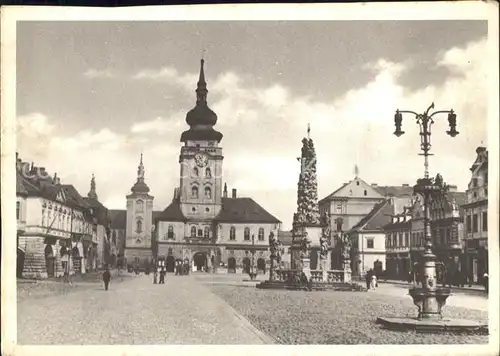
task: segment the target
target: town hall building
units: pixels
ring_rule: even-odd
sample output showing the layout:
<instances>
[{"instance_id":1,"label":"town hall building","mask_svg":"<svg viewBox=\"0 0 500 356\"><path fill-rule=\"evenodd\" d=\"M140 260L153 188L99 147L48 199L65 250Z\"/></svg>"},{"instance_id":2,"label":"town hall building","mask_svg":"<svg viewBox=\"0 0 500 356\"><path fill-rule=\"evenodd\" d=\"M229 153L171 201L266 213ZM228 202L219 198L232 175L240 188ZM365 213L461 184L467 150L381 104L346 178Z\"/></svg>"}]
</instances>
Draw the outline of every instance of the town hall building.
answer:
<instances>
[{"instance_id":1,"label":"town hall building","mask_svg":"<svg viewBox=\"0 0 500 356\"><path fill-rule=\"evenodd\" d=\"M217 115L207 105L207 86L204 73L204 60L202 59L196 94L197 99L195 107L187 113L186 121L190 128L181 134L180 140L183 144L179 155L180 173L179 187L175 188L172 201L163 211L153 211L153 198L145 181L145 170L141 156L136 182L127 196L127 211L112 210L111 229L125 239L123 246L124 254L127 264L136 263L145 264L156 256L165 257L168 271L173 271L176 262L188 260L192 270L210 271L215 267L225 266L229 273L249 269L253 252L257 270L265 271L269 263L268 237L271 232L277 237L281 222L251 198L237 196L237 190L233 188L229 197L227 186L223 181L223 150L221 146L223 135L214 128L217 122Z\"/></svg>"}]
</instances>

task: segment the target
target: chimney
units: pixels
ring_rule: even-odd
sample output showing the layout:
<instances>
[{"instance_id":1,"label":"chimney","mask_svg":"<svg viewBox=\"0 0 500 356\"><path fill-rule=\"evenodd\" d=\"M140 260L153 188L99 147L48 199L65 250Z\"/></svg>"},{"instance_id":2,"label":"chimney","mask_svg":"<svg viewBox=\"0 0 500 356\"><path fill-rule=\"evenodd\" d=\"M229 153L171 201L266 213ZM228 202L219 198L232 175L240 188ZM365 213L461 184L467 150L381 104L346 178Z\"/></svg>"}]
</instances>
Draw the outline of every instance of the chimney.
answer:
<instances>
[{"instance_id":1,"label":"chimney","mask_svg":"<svg viewBox=\"0 0 500 356\"><path fill-rule=\"evenodd\" d=\"M236 198L237 196L237 190L236 189L232 189L232 198Z\"/></svg>"},{"instance_id":2,"label":"chimney","mask_svg":"<svg viewBox=\"0 0 500 356\"><path fill-rule=\"evenodd\" d=\"M376 187L379 185L376 183L372 183L371 185L372 187Z\"/></svg>"},{"instance_id":3,"label":"chimney","mask_svg":"<svg viewBox=\"0 0 500 356\"><path fill-rule=\"evenodd\" d=\"M409 184L402 184L403 187L409 187Z\"/></svg>"},{"instance_id":4,"label":"chimney","mask_svg":"<svg viewBox=\"0 0 500 356\"><path fill-rule=\"evenodd\" d=\"M226 198L228 197L227 185L226 183L224 184L223 197Z\"/></svg>"},{"instance_id":5,"label":"chimney","mask_svg":"<svg viewBox=\"0 0 500 356\"><path fill-rule=\"evenodd\" d=\"M481 146L476 149L476 153L479 154L482 152L486 151L486 147Z\"/></svg>"}]
</instances>

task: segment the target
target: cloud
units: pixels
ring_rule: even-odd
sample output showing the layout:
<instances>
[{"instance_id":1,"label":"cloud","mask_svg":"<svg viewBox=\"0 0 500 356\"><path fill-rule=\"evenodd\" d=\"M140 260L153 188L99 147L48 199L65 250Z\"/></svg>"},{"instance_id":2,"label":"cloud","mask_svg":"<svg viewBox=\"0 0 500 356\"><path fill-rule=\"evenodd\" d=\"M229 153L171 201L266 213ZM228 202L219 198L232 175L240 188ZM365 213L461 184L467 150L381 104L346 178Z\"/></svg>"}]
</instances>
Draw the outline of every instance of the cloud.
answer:
<instances>
[{"instance_id":1,"label":"cloud","mask_svg":"<svg viewBox=\"0 0 500 356\"><path fill-rule=\"evenodd\" d=\"M116 76L116 73L111 69L105 69L101 70L93 69L88 69L87 71L83 73L83 76L90 79L101 78L112 78Z\"/></svg>"},{"instance_id":2,"label":"cloud","mask_svg":"<svg viewBox=\"0 0 500 356\"><path fill-rule=\"evenodd\" d=\"M423 158L418 156L420 144L417 124L411 116L405 115L403 125L406 134L400 138L394 137L394 113L397 108L422 112L434 101L437 110L454 109L457 114L459 135L453 140L445 134L447 127L446 115L436 117L432 138L434 156L430 160L431 174L441 173L448 182L464 190L470 177L469 167L475 157L475 148L486 140L487 86L486 39L445 50L435 58L436 65L447 69L453 74L440 84L433 84L412 91L400 83L401 76L413 68L411 61L397 63L381 58L360 68L372 72L372 79L363 86L323 101L310 96L296 96L290 88L277 83L268 87L258 87L251 84L243 74L231 71L213 78L208 74L209 105L218 115L217 129L225 135L221 143L224 150L223 174L229 188L237 188L240 196L250 196L285 223L284 227L289 229L296 202L296 188L300 166L296 159L300 155L301 140L306 134L306 127L310 124L318 158L319 197L324 197L352 178L355 163L360 167L360 178L381 185L411 184L423 174ZM155 206L162 210L171 199L173 190L179 183L178 153L180 149L179 136L187 127L184 120L188 107L180 111L176 108L156 118L135 122L124 135L106 128L95 131L86 130L70 136L41 114L34 114L19 118L18 143L23 146L26 157L37 156L49 170L60 170L65 179L86 192L91 173L96 173L99 196L113 208L125 208L125 197L135 180L139 154L143 150L147 182L155 199ZM178 72L175 68L165 67L158 69L144 69L136 72L130 79L166 83L180 89L179 98L194 89L198 74Z\"/></svg>"}]
</instances>

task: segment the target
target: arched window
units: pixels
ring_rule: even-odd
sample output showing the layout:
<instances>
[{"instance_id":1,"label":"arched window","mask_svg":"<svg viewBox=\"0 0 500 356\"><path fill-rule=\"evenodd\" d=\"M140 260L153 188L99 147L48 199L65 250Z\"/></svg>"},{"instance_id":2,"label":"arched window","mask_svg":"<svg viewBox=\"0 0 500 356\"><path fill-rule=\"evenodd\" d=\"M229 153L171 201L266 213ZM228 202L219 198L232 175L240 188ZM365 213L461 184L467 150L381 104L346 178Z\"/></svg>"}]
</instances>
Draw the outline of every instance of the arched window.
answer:
<instances>
[{"instance_id":1,"label":"arched window","mask_svg":"<svg viewBox=\"0 0 500 356\"><path fill-rule=\"evenodd\" d=\"M198 187L194 186L193 186L191 190L192 190L192 197L194 198L198 198Z\"/></svg>"},{"instance_id":2,"label":"arched window","mask_svg":"<svg viewBox=\"0 0 500 356\"><path fill-rule=\"evenodd\" d=\"M137 233L141 233L142 231L142 220L140 219L139 218L136 222L136 231Z\"/></svg>"},{"instance_id":3,"label":"arched window","mask_svg":"<svg viewBox=\"0 0 500 356\"><path fill-rule=\"evenodd\" d=\"M250 229L247 227L245 227L244 232L244 240L246 241L250 240Z\"/></svg>"},{"instance_id":4,"label":"arched window","mask_svg":"<svg viewBox=\"0 0 500 356\"><path fill-rule=\"evenodd\" d=\"M174 229L173 225L169 225L168 228L168 233L167 235L168 239L174 239Z\"/></svg>"},{"instance_id":5,"label":"arched window","mask_svg":"<svg viewBox=\"0 0 500 356\"><path fill-rule=\"evenodd\" d=\"M205 198L210 199L211 199L211 191L210 187L205 187Z\"/></svg>"},{"instance_id":6,"label":"arched window","mask_svg":"<svg viewBox=\"0 0 500 356\"><path fill-rule=\"evenodd\" d=\"M236 227L232 226L230 228L230 240L235 240L236 238L236 233L235 228Z\"/></svg>"},{"instance_id":7,"label":"arched window","mask_svg":"<svg viewBox=\"0 0 500 356\"><path fill-rule=\"evenodd\" d=\"M198 229L198 237L203 237L203 230L202 229Z\"/></svg>"},{"instance_id":8,"label":"arched window","mask_svg":"<svg viewBox=\"0 0 500 356\"><path fill-rule=\"evenodd\" d=\"M367 196L367 190L364 190L364 196Z\"/></svg>"},{"instance_id":9,"label":"arched window","mask_svg":"<svg viewBox=\"0 0 500 356\"><path fill-rule=\"evenodd\" d=\"M204 229L204 238L207 239L210 237L210 229L207 225Z\"/></svg>"},{"instance_id":10,"label":"arched window","mask_svg":"<svg viewBox=\"0 0 500 356\"><path fill-rule=\"evenodd\" d=\"M263 241L264 239L264 228L259 228L258 233L258 239L259 241Z\"/></svg>"},{"instance_id":11,"label":"arched window","mask_svg":"<svg viewBox=\"0 0 500 356\"><path fill-rule=\"evenodd\" d=\"M196 237L196 228L197 227L193 226L191 228L191 237Z\"/></svg>"},{"instance_id":12,"label":"arched window","mask_svg":"<svg viewBox=\"0 0 500 356\"><path fill-rule=\"evenodd\" d=\"M138 200L136 203L136 212L142 213L144 210L144 202L142 200Z\"/></svg>"},{"instance_id":13,"label":"arched window","mask_svg":"<svg viewBox=\"0 0 500 356\"><path fill-rule=\"evenodd\" d=\"M199 176L199 172L197 167L194 167L193 170L193 176L197 177Z\"/></svg>"},{"instance_id":14,"label":"arched window","mask_svg":"<svg viewBox=\"0 0 500 356\"><path fill-rule=\"evenodd\" d=\"M207 178L211 178L211 171L209 167L207 167L205 171L205 177Z\"/></svg>"}]
</instances>

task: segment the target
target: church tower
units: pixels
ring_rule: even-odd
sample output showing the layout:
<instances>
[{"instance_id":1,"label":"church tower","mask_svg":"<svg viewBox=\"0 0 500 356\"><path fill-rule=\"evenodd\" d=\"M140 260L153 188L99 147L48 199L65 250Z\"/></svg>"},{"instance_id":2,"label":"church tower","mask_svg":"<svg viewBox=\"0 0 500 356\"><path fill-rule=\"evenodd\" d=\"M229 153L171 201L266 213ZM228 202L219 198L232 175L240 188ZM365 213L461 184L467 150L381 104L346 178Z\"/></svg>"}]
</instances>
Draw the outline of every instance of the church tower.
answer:
<instances>
[{"instance_id":1,"label":"church tower","mask_svg":"<svg viewBox=\"0 0 500 356\"><path fill-rule=\"evenodd\" d=\"M153 201L154 197L149 195L150 190L145 181L145 171L143 163L143 157L141 152L140 162L137 173L137 181L131 189L132 193L127 196L127 212L126 235L126 259L138 254L133 253L133 249L151 249L152 225L152 219Z\"/></svg>"},{"instance_id":2,"label":"church tower","mask_svg":"<svg viewBox=\"0 0 500 356\"><path fill-rule=\"evenodd\" d=\"M219 145L223 135L213 128L217 121L217 116L207 105L207 85L204 72L204 62L202 58L196 92L197 99L195 107L187 113L186 122L190 127L187 131L183 132L180 141L185 144L181 149L179 160L180 166L180 205L182 213L190 220L206 221L215 218L221 209L222 197L222 149Z\"/></svg>"}]
</instances>

